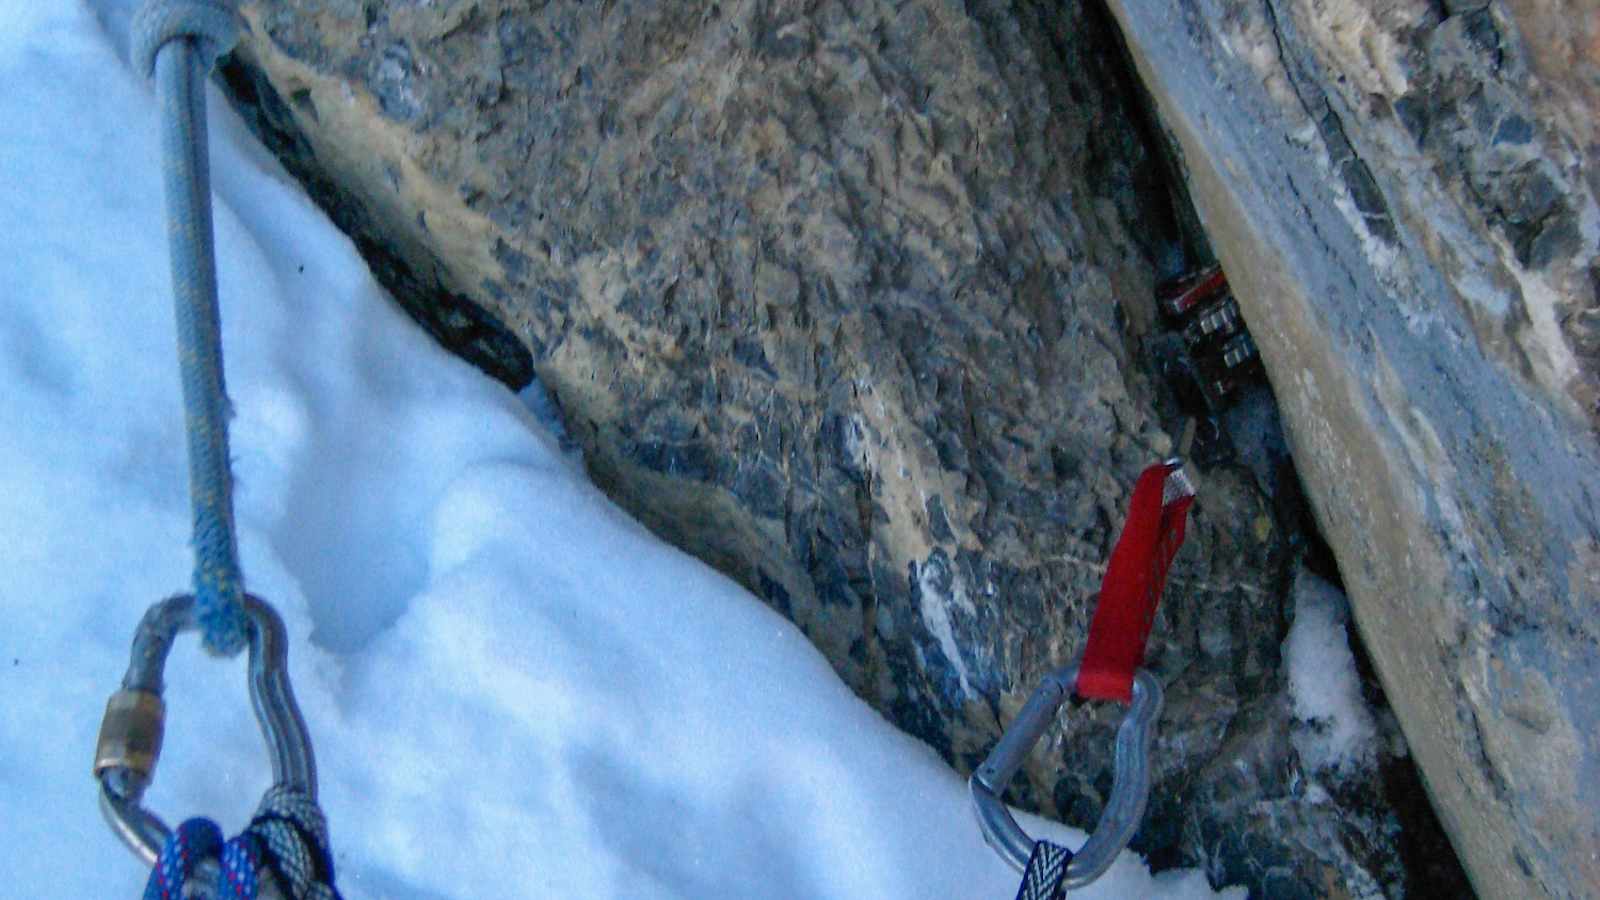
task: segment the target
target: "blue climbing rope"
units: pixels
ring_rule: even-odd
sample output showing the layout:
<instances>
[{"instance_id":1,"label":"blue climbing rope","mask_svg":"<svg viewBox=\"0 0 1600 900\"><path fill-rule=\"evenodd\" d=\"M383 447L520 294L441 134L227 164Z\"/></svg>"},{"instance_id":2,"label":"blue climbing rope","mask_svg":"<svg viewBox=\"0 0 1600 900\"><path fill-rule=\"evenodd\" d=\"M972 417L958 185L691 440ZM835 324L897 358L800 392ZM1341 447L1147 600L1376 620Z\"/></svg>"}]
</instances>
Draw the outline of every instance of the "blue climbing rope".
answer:
<instances>
[{"instance_id":1,"label":"blue climbing rope","mask_svg":"<svg viewBox=\"0 0 1600 900\"><path fill-rule=\"evenodd\" d=\"M195 559L193 598L178 597L157 605L141 624L129 676L107 707L94 767L102 785L102 808L120 837L155 863L146 885L144 900L253 900L264 894L299 900L338 900L325 820L315 798L315 769L307 736L287 681L285 644L281 621L266 603L244 593L237 553L227 435L230 408L224 385L211 208L204 82L216 59L232 47L238 35L234 9L226 0L144 0L133 19L132 60L142 73L155 75L163 120L164 178L179 360L185 412ZM210 653L229 657L251 647L251 698L273 759L275 781L246 831L225 843L218 825L206 818L189 819L172 832L139 804L158 758L165 710L160 697L160 670L177 629L197 626Z\"/></svg>"},{"instance_id":2,"label":"blue climbing rope","mask_svg":"<svg viewBox=\"0 0 1600 900\"><path fill-rule=\"evenodd\" d=\"M181 823L163 849L146 885L143 900L178 900L183 896L184 886L204 860L215 857L223 842L220 829L208 819L196 818Z\"/></svg>"},{"instance_id":3,"label":"blue climbing rope","mask_svg":"<svg viewBox=\"0 0 1600 900\"><path fill-rule=\"evenodd\" d=\"M268 874L280 893L295 900L341 900L333 886L334 874L323 817L315 802L293 789L277 787L269 790L251 824L237 837L224 843L219 826L207 818L193 818L182 823L164 847L146 885L143 900L180 900L208 861L217 861L215 879L208 885L213 900L257 900L262 895L263 873Z\"/></svg>"},{"instance_id":4,"label":"blue climbing rope","mask_svg":"<svg viewBox=\"0 0 1600 900\"><path fill-rule=\"evenodd\" d=\"M204 86L206 75L219 55L230 50L237 36L233 10L220 0L146 0L133 20L133 61L144 73L155 73L163 120L162 139L171 269L188 449L195 560L194 585L196 616L208 651L231 657L247 646L246 618L241 602L243 588L235 538L227 434L230 409L224 386L211 209Z\"/></svg>"}]
</instances>

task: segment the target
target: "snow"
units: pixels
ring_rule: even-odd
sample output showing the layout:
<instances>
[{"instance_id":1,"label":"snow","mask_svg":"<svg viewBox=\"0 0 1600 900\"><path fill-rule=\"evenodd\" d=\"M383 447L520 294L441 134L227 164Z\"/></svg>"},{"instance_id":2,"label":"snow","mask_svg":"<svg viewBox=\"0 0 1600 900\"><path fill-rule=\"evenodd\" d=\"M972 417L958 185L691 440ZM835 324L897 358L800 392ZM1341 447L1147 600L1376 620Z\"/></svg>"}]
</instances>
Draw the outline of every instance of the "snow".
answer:
<instances>
[{"instance_id":1,"label":"snow","mask_svg":"<svg viewBox=\"0 0 1600 900\"><path fill-rule=\"evenodd\" d=\"M1296 724L1292 739L1301 757L1313 771L1347 772L1372 765L1376 758L1378 734L1373 714L1362 698L1360 682L1347 631L1349 608L1346 598L1337 588L1303 569L1297 575L1293 591L1296 616L1283 645Z\"/></svg>"},{"instance_id":2,"label":"snow","mask_svg":"<svg viewBox=\"0 0 1600 900\"><path fill-rule=\"evenodd\" d=\"M354 251L213 98L213 171L242 560L250 589L274 602L290 627L292 679L314 738L342 890L350 898L594 897L1010 898L1018 879L980 840L961 780L926 746L898 732L852 695L800 633L740 588L649 535L596 492L550 430L518 397L439 349L382 294ZM10 823L0 856L9 896L135 896L147 875L100 821L88 768L101 710L125 669L132 630L147 605L188 584L186 478L170 322L155 103L82 3L0 0L0 239L0 281L8 293L0 308L0 519L11 526L0 548L0 697L0 818ZM185 637L167 666L168 742L148 805L171 820L206 813L233 833L245 823L269 776L244 689L243 662L209 660ZM1199 872L1150 873L1129 853L1085 897L1213 897ZM1026 816L1030 832L1075 846L1082 833Z\"/></svg>"}]
</instances>

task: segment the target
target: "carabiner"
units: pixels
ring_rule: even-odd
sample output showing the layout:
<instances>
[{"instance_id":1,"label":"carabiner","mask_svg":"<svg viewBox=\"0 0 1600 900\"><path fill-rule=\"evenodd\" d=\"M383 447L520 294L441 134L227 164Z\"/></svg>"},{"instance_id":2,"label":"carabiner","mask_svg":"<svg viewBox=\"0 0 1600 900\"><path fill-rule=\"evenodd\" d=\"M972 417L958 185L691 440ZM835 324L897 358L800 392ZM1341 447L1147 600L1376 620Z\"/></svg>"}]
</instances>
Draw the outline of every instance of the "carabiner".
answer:
<instances>
[{"instance_id":1,"label":"carabiner","mask_svg":"<svg viewBox=\"0 0 1600 900\"><path fill-rule=\"evenodd\" d=\"M1091 835L1069 862L1062 886L1071 890L1089 884L1105 872L1137 831L1148 800L1150 784L1149 754L1164 697L1159 681L1145 669L1135 673L1131 706L1117 729L1112 793ZM1073 694L1079 666L1075 663L1048 674L969 782L977 818L987 844L1019 872L1025 871L1036 842L1023 831L999 797L1052 721L1058 709Z\"/></svg>"},{"instance_id":2,"label":"carabiner","mask_svg":"<svg viewBox=\"0 0 1600 900\"><path fill-rule=\"evenodd\" d=\"M163 677L165 663L177 634L196 629L193 596L177 595L152 606L142 618L133 642L130 663L120 690L111 696L101 728L93 771L101 784L100 807L114 833L148 866L154 866L172 831L165 823L141 805L142 796L151 781L159 757L164 726ZM247 593L242 600L250 624L249 685L253 709L269 752L275 785L295 789L315 801L317 785L314 757L306 728L294 698L287 671L287 637L281 618L267 602Z\"/></svg>"}]
</instances>

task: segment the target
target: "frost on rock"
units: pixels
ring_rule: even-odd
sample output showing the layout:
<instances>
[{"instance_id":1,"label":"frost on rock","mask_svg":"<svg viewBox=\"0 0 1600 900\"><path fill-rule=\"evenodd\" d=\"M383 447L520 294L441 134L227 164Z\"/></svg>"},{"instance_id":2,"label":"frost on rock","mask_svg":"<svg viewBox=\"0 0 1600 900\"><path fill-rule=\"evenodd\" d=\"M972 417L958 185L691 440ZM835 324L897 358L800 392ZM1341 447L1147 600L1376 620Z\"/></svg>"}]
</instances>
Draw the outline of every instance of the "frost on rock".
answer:
<instances>
[{"instance_id":1,"label":"frost on rock","mask_svg":"<svg viewBox=\"0 0 1600 900\"><path fill-rule=\"evenodd\" d=\"M1295 719L1294 745L1310 772L1348 772L1374 764L1379 737L1372 712L1362 698L1360 682L1348 634L1349 608L1346 596L1334 586L1303 569L1297 575L1294 591L1294 621L1283 646Z\"/></svg>"}]
</instances>

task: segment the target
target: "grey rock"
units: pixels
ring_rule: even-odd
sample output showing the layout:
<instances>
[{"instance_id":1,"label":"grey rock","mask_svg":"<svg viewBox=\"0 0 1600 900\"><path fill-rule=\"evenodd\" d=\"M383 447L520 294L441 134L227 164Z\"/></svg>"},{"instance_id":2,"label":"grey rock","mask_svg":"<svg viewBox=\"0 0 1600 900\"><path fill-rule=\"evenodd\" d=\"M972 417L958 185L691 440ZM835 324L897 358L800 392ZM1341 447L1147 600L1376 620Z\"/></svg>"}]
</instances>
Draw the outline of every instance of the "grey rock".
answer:
<instances>
[{"instance_id":1,"label":"grey rock","mask_svg":"<svg viewBox=\"0 0 1600 900\"><path fill-rule=\"evenodd\" d=\"M975 0L824 2L577 0L401 3L265 0L243 4L249 33L222 73L232 98L255 130L356 242L397 300L443 342L518 389L537 374L598 485L654 531L733 576L803 628L858 694L965 772L976 766L1043 674L1080 653L1100 576L1138 470L1173 451L1174 401L1154 377L1154 272L1210 253L1157 123L1143 104L1104 10L1091 5ZM1321 896L1364 878L1398 895L1409 878L1394 832L1377 808L1390 795L1372 772L1354 801L1306 794L1291 740L1279 651L1294 561L1306 539L1280 500L1295 484L1274 460L1272 406L1237 417L1262 447L1242 465L1210 470L1155 631L1149 664L1169 686L1154 804L1138 846L1160 865L1199 864L1264 896ZM1088 827L1108 793L1116 709L1098 708L1066 720L1015 782L1012 801ZM1340 146L1339 183L1361 193L1360 216L1390 222L1381 182L1349 135ZM1520 214L1531 258L1560 199ZM1336 137L1344 126L1326 112L1316 133ZM1438 114L1424 104L1416 117L1434 129Z\"/></svg>"},{"instance_id":2,"label":"grey rock","mask_svg":"<svg viewBox=\"0 0 1600 900\"><path fill-rule=\"evenodd\" d=\"M1596 580L1600 484L1594 345L1600 147L1594 110L1600 109L1600 9L1587 2L1396 3L1211 0L1112 0L1142 74L1183 154L1192 195L1261 349L1318 522L1338 557L1360 631L1445 825L1482 897L1600 897L1600 807L1586 789L1600 776L1600 590ZM1352 181L1350 160L1359 160L1366 175Z\"/></svg>"}]
</instances>

